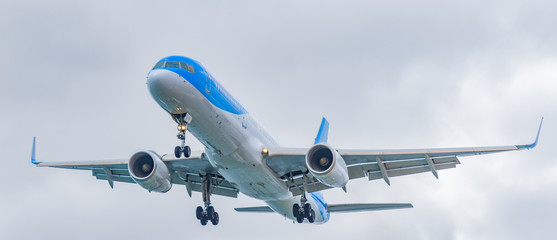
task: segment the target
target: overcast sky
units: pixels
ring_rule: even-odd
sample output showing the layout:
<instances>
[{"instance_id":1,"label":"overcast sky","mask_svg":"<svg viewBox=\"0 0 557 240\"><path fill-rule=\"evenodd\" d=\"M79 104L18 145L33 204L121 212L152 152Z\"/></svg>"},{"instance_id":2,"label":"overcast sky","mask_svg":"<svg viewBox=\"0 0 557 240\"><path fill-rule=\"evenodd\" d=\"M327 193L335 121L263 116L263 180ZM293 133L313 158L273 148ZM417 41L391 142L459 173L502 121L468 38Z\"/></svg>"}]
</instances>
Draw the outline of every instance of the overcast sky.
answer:
<instances>
[{"instance_id":1,"label":"overcast sky","mask_svg":"<svg viewBox=\"0 0 557 240\"><path fill-rule=\"evenodd\" d=\"M553 151L557 143L557 18L555 1L408 1L201 1L16 1L0 0L0 145L3 153L0 180L0 239L293 239L297 238L326 239L353 237L368 239L555 239L557 235L557 160ZM438 180L428 173L391 179L391 187L380 181L357 180L349 183L347 195L339 189L327 190L325 194L329 203L373 202L410 202L415 209L332 215L328 224L315 226L294 224L277 214L241 214L233 211L234 207L258 206L264 203L242 195L237 199L214 196L213 203L222 218L219 226L200 226L194 215L195 207L202 204L201 194L195 192L190 200L183 186L177 185L167 194L151 193L134 184L116 183L113 191L106 182L96 180L90 172L36 168L29 163L32 137L38 136L37 157L43 161L63 161L105 159L126 159L136 151L150 149L168 154L178 142L174 122L152 99L145 85L147 73L158 60L169 55L184 55L200 61L225 88L284 146L307 147L312 143L323 115L331 122L329 142L338 148L402 148L455 147L524 144L533 141L541 117L546 116L538 147L534 150L461 158L462 164L455 169L441 171ZM203 149L199 142L191 143L193 150Z\"/></svg>"}]
</instances>

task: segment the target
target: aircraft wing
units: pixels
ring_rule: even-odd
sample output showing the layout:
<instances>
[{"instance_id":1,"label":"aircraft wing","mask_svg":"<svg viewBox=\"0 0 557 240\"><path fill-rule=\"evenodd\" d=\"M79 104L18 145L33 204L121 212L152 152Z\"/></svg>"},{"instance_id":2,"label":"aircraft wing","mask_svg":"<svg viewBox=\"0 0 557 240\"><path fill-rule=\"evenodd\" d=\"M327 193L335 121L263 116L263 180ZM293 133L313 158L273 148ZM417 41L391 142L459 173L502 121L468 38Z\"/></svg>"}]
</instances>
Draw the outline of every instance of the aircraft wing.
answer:
<instances>
[{"instance_id":1,"label":"aircraft wing","mask_svg":"<svg viewBox=\"0 0 557 240\"><path fill-rule=\"evenodd\" d=\"M171 173L171 180L173 184L185 185L190 197L192 191L201 192L201 185L202 179L199 175L200 172L207 173L212 177L212 181L219 184L212 184L212 194L236 198L239 191L221 176L204 157L204 154L200 152L192 153L191 158L180 158L178 159L173 156L164 155L160 158L166 163ZM34 156L35 143L33 147L32 162L38 167L49 167L91 171L93 176L100 180L107 180L112 189L115 182L135 183L128 170L128 159L114 160L91 161L55 162L37 162Z\"/></svg>"},{"instance_id":2,"label":"aircraft wing","mask_svg":"<svg viewBox=\"0 0 557 240\"><path fill-rule=\"evenodd\" d=\"M537 144L541 127L541 123L535 140L532 144L490 147L452 148L410 149L392 150L394 149L378 150L356 150L336 149L345 161L348 171L349 179L354 179L366 177L370 180L383 179L386 183L390 185L390 178L400 176L415 174L425 172L431 172L437 179L439 170L454 168L460 163L458 157L486 154L527 149L534 148ZM304 188L304 180L306 184L307 193L330 188L317 180L307 173L307 169L305 161L306 154L308 150L307 148L269 148L266 159L267 165L273 170L288 184L291 192L295 195L300 195Z\"/></svg>"}]
</instances>

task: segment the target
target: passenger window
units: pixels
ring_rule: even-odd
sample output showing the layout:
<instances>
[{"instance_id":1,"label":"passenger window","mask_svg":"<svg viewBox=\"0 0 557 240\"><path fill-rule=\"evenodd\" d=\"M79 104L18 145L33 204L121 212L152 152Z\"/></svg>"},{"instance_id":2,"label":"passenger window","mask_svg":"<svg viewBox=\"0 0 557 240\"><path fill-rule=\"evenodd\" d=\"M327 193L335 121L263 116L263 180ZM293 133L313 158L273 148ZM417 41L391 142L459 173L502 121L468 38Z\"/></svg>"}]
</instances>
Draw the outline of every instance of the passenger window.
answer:
<instances>
[{"instance_id":1,"label":"passenger window","mask_svg":"<svg viewBox=\"0 0 557 240\"><path fill-rule=\"evenodd\" d=\"M164 61L161 61L157 63L153 68L154 69L156 69L162 67L164 63Z\"/></svg>"},{"instance_id":2,"label":"passenger window","mask_svg":"<svg viewBox=\"0 0 557 240\"><path fill-rule=\"evenodd\" d=\"M179 62L170 61L165 63L165 67L170 68L179 68Z\"/></svg>"}]
</instances>

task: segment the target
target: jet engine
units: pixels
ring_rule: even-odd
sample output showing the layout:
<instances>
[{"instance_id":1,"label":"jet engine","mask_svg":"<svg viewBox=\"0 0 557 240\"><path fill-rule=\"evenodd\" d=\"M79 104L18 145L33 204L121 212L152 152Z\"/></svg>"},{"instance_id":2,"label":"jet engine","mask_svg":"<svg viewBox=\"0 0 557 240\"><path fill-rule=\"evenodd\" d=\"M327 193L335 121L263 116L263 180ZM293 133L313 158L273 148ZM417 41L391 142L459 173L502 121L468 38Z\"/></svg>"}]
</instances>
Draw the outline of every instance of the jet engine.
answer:
<instances>
[{"instance_id":1,"label":"jet engine","mask_svg":"<svg viewBox=\"0 0 557 240\"><path fill-rule=\"evenodd\" d=\"M136 183L150 192L152 191L164 193L170 190L172 186L170 173L168 168L166 165L156 153L151 151L141 151L134 154L130 159L128 163L128 170L132 178Z\"/></svg>"},{"instance_id":2,"label":"jet engine","mask_svg":"<svg viewBox=\"0 0 557 240\"><path fill-rule=\"evenodd\" d=\"M306 164L310 172L317 180L326 185L332 187L344 187L347 183L349 179L348 172L345 161L336 150L324 143L319 143L309 149L306 155Z\"/></svg>"}]
</instances>

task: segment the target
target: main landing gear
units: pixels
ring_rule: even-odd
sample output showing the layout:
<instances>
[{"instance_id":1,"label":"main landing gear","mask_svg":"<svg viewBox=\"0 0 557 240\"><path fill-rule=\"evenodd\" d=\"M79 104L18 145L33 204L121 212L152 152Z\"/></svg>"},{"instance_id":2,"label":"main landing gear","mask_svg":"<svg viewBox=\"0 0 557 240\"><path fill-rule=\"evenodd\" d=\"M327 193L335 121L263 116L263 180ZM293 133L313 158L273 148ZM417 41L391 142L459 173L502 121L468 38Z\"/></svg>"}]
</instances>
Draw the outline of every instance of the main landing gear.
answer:
<instances>
[{"instance_id":1,"label":"main landing gear","mask_svg":"<svg viewBox=\"0 0 557 240\"><path fill-rule=\"evenodd\" d=\"M176 158L180 158L183 152L184 157L188 158L191 154L191 149L190 147L185 145L185 141L187 126L191 121L192 117L188 114L186 113L184 114L173 114L172 116L174 120L178 123L178 128L177 126L178 131L177 138L181 141L181 145L175 147L174 152Z\"/></svg>"},{"instance_id":2,"label":"main landing gear","mask_svg":"<svg viewBox=\"0 0 557 240\"><path fill-rule=\"evenodd\" d=\"M218 225L219 221L219 215L215 210L213 206L211 206L210 198L211 192L211 180L209 175L204 175L202 183L202 194L204 203L204 207L198 206L196 210L196 215L197 219L201 221L201 225L205 226L210 220L213 225Z\"/></svg>"},{"instance_id":3,"label":"main landing gear","mask_svg":"<svg viewBox=\"0 0 557 240\"><path fill-rule=\"evenodd\" d=\"M315 221L315 213L311 206L307 201L306 195L305 192L302 195L301 200L301 204L297 204L297 203L293 205L293 214L296 219L297 223L301 223L305 220L303 219L308 219L309 222L312 223Z\"/></svg>"}]
</instances>

